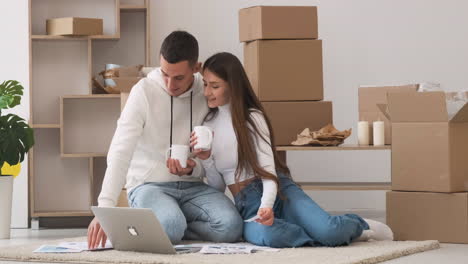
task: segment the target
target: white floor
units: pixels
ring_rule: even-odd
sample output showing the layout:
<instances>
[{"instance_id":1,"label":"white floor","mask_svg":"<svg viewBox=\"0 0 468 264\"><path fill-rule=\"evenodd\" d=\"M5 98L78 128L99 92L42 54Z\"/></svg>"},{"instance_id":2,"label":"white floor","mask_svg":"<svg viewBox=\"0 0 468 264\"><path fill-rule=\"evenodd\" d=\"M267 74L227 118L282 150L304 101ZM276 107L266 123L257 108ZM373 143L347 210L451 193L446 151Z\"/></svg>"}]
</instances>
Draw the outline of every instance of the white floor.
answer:
<instances>
[{"instance_id":1,"label":"white floor","mask_svg":"<svg viewBox=\"0 0 468 264\"><path fill-rule=\"evenodd\" d=\"M468 245L462 244L442 244L440 249L412 255L385 262L384 263L392 264L413 263L436 264L442 263L453 264L464 264L468 263ZM8 240L0 240L0 246L18 245L32 242L40 240L52 240L80 236L85 236L87 231L86 229L43 229L39 230L23 229L12 229L12 238ZM0 263L16 263L18 264L26 262L4 262L0 261Z\"/></svg>"}]
</instances>

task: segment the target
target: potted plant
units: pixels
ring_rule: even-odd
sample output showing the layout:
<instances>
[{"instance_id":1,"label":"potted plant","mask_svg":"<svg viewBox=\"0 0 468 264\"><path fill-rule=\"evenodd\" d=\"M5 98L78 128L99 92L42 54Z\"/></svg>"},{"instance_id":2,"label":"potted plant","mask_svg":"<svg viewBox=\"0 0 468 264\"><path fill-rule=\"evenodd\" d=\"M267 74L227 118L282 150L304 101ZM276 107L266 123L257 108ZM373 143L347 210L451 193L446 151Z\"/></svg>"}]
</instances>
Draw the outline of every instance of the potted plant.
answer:
<instances>
[{"instance_id":1,"label":"potted plant","mask_svg":"<svg viewBox=\"0 0 468 264\"><path fill-rule=\"evenodd\" d=\"M13 178L19 174L20 164L24 159L25 155L34 144L34 133L25 120L14 114L9 114L3 115L1 110L12 108L20 104L24 89L18 81L9 80L0 84L0 239L10 237L11 208L12 200Z\"/></svg>"}]
</instances>

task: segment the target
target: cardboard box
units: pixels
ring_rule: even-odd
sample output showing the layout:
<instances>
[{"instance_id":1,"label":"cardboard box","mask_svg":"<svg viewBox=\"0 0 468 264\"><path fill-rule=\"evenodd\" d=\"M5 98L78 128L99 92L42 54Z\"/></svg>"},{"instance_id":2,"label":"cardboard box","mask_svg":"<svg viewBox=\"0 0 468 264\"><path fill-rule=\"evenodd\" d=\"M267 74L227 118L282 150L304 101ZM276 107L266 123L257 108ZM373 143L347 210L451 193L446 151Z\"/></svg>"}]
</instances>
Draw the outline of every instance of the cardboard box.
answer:
<instances>
[{"instance_id":1,"label":"cardboard box","mask_svg":"<svg viewBox=\"0 0 468 264\"><path fill-rule=\"evenodd\" d=\"M313 6L256 6L239 10L239 38L241 42L244 42L261 39L318 39L317 7Z\"/></svg>"},{"instance_id":2,"label":"cardboard box","mask_svg":"<svg viewBox=\"0 0 468 264\"><path fill-rule=\"evenodd\" d=\"M387 92L417 92L419 85L417 84L408 84L410 85L392 86L363 86L359 87L358 92L359 118L360 121L368 121L370 126L370 144L373 144L372 127L372 122L377 121L384 121L385 129L385 145L391 145L391 123L388 119L380 110L377 106L377 104L387 104Z\"/></svg>"},{"instance_id":3,"label":"cardboard box","mask_svg":"<svg viewBox=\"0 0 468 264\"><path fill-rule=\"evenodd\" d=\"M390 227L394 233L395 240L438 240L445 243L468 243L468 193L464 192L460 193L452 193L448 194L442 193L412 192L398 192L392 191L387 193L387 210L386 212L387 218L386 222Z\"/></svg>"},{"instance_id":4,"label":"cardboard box","mask_svg":"<svg viewBox=\"0 0 468 264\"><path fill-rule=\"evenodd\" d=\"M103 19L88 18L68 17L63 18L47 19L46 24L47 35L103 35Z\"/></svg>"},{"instance_id":5,"label":"cardboard box","mask_svg":"<svg viewBox=\"0 0 468 264\"><path fill-rule=\"evenodd\" d=\"M121 96L121 110L123 110L125 105L127 101L132 88L143 78L141 77L121 77L119 78L112 78L117 86L110 89L115 89L120 92Z\"/></svg>"},{"instance_id":6,"label":"cardboard box","mask_svg":"<svg viewBox=\"0 0 468 264\"><path fill-rule=\"evenodd\" d=\"M447 113L445 92L419 92L415 93L388 93L388 108L378 105L392 122L392 190L411 191L444 192L459 192L468 190L468 164L467 160L468 154L468 104L465 104L450 120Z\"/></svg>"},{"instance_id":7,"label":"cardboard box","mask_svg":"<svg viewBox=\"0 0 468 264\"><path fill-rule=\"evenodd\" d=\"M332 102L326 101L313 102L310 101L306 102L261 102L272 124L276 145L290 145L292 141L297 140L297 135L305 129L318 130L328 124L333 123Z\"/></svg>"},{"instance_id":8,"label":"cardboard box","mask_svg":"<svg viewBox=\"0 0 468 264\"><path fill-rule=\"evenodd\" d=\"M259 40L244 44L244 66L253 88L258 97L262 101L298 101L323 100L323 80L322 57L322 40Z\"/></svg>"}]
</instances>

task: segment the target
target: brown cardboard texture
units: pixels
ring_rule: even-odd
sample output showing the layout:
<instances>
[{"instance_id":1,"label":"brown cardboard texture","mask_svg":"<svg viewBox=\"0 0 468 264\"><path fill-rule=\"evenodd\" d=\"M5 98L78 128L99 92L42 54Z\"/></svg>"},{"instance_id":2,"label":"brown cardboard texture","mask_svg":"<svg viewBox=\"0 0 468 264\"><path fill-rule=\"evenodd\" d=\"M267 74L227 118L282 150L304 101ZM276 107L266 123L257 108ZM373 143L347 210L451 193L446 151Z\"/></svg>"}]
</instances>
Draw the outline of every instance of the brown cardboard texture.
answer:
<instances>
[{"instance_id":1,"label":"brown cardboard texture","mask_svg":"<svg viewBox=\"0 0 468 264\"><path fill-rule=\"evenodd\" d=\"M419 88L419 84L407 84L409 85L391 86L361 86L358 90L359 112L380 112L376 104L387 104L387 93L392 92L417 92L418 88Z\"/></svg>"},{"instance_id":2,"label":"brown cardboard texture","mask_svg":"<svg viewBox=\"0 0 468 264\"><path fill-rule=\"evenodd\" d=\"M409 191L448 192L459 192L468 190L468 163L466 159L468 155L468 104L465 104L453 118L449 120L447 112L444 92L423 92L419 93L388 93L388 114L392 123L392 190Z\"/></svg>"},{"instance_id":3,"label":"brown cardboard texture","mask_svg":"<svg viewBox=\"0 0 468 264\"><path fill-rule=\"evenodd\" d=\"M394 233L395 240L438 240L445 243L468 243L468 192L454 193L405 192L398 192L392 191L386 193L386 212L387 218L386 222L390 227Z\"/></svg>"},{"instance_id":4,"label":"brown cardboard texture","mask_svg":"<svg viewBox=\"0 0 468 264\"><path fill-rule=\"evenodd\" d=\"M244 42L261 39L318 39L317 7L313 6L256 6L239 10L239 38L241 42Z\"/></svg>"},{"instance_id":5,"label":"brown cardboard texture","mask_svg":"<svg viewBox=\"0 0 468 264\"><path fill-rule=\"evenodd\" d=\"M63 18L47 19L46 24L46 30L48 35L75 35L79 36L84 35L103 35L103 19L90 18L68 17Z\"/></svg>"},{"instance_id":6,"label":"brown cardboard texture","mask_svg":"<svg viewBox=\"0 0 468 264\"><path fill-rule=\"evenodd\" d=\"M291 145L291 143L297 139L297 135L302 132L305 128L309 128L312 131L318 130L328 124L333 124L332 102L326 101L320 101L318 102L310 101L308 102L262 102L262 104L265 109L267 115L270 119L275 137L275 145Z\"/></svg>"},{"instance_id":7,"label":"brown cardboard texture","mask_svg":"<svg viewBox=\"0 0 468 264\"><path fill-rule=\"evenodd\" d=\"M119 77L117 78L112 78L116 84L116 85L114 88L119 90L120 92L125 93L129 93L133 87L133 86L137 84L140 79L142 79L142 77Z\"/></svg>"},{"instance_id":8,"label":"brown cardboard texture","mask_svg":"<svg viewBox=\"0 0 468 264\"><path fill-rule=\"evenodd\" d=\"M244 44L244 63L245 69L254 90L260 101L304 101L323 100L323 80L322 57L322 40L259 40Z\"/></svg>"},{"instance_id":9,"label":"brown cardboard texture","mask_svg":"<svg viewBox=\"0 0 468 264\"><path fill-rule=\"evenodd\" d=\"M391 86L363 86L359 87L358 91L359 111L359 121L368 121L372 132L372 122L377 121L384 121L385 129L385 145L391 145L391 123L380 111L377 107L377 104L387 104L387 92L417 92L419 85L417 84L407 84L409 85ZM370 144L373 144L373 138L371 133L370 136Z\"/></svg>"}]
</instances>

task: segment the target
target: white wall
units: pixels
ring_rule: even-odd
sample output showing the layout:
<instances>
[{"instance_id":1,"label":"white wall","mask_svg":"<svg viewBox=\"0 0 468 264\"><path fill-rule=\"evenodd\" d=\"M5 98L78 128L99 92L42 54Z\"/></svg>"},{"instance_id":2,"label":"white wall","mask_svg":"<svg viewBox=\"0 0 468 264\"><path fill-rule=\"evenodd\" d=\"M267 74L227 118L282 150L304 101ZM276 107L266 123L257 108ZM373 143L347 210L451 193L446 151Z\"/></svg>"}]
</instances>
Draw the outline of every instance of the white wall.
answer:
<instances>
[{"instance_id":1,"label":"white wall","mask_svg":"<svg viewBox=\"0 0 468 264\"><path fill-rule=\"evenodd\" d=\"M238 8L259 5L318 5L319 25L319 36L323 41L324 79L325 99L333 101L334 121L338 129L352 128L357 132L357 87L362 84L384 84L409 83L427 81L439 82L446 90L454 90L468 87L468 30L467 1L455 0L438 1L434 0L328 0L324 1L312 0L232 0L228 1L210 0L195 1L189 0L152 0L152 19L151 27L152 41L152 62L158 66L159 46L166 35L175 29L184 29L194 34L199 41L201 50L201 61L217 51L229 51L242 58L242 46L238 40ZM354 134L346 143L356 143L357 139Z\"/></svg>"},{"instance_id":2,"label":"white wall","mask_svg":"<svg viewBox=\"0 0 468 264\"><path fill-rule=\"evenodd\" d=\"M10 112L14 113L27 120L28 120L30 115L29 106L29 35L28 0L17 0L13 1L5 0L0 0L0 10L2 10L0 17L0 36L2 36L0 42L0 82L7 80L16 80L20 82L25 89L20 105L15 107ZM14 182L12 212L12 227L23 228L28 226L28 171L27 160L22 165L21 173L15 178Z\"/></svg>"},{"instance_id":3,"label":"white wall","mask_svg":"<svg viewBox=\"0 0 468 264\"><path fill-rule=\"evenodd\" d=\"M159 48L164 37L173 30L182 29L191 32L199 41L201 62L217 51L230 51L243 60L243 48L238 39L238 9L246 7L260 5L307 5L318 6L319 38L323 40L324 89L325 100L333 101L334 123L339 130L351 128L357 132L358 110L358 85L375 85L410 83L427 81L441 83L445 90L468 89L468 17L465 12L468 8L468 1L454 0L437 1L433 0L303 0L232 0L228 1L212 0L193 1L189 0L159 0L152 2L151 16L152 54L152 63L159 65ZM307 192L327 210L337 211L360 209L385 210L385 191L355 191L341 192ZM369 172L365 163L358 168L350 168L350 160L366 160L366 155L357 152L334 156L335 164L340 164L341 171L361 171L361 175L355 173L354 178L378 179L390 174L390 157L383 157L379 162L382 172L380 176ZM337 170L330 170L323 166L315 166L313 173L327 181ZM294 170L304 172L308 170L307 166L291 162L288 157L288 163L295 164ZM358 141L356 135L352 135L346 143L354 144ZM321 153L314 152L311 161L321 157ZM346 181L352 181L353 174L345 173ZM311 173L303 173L294 177L307 177ZM345 196L347 203L342 203ZM353 154L358 157L345 156Z\"/></svg>"}]
</instances>

